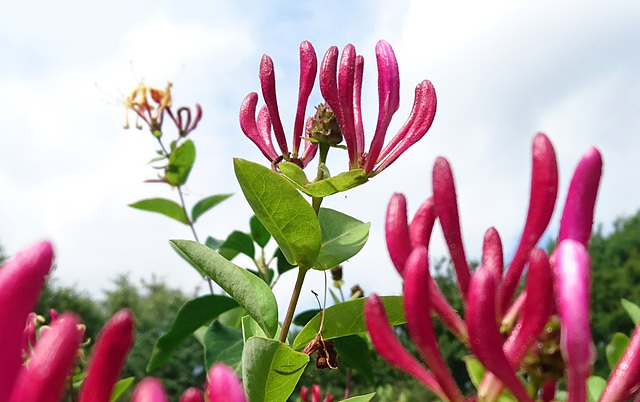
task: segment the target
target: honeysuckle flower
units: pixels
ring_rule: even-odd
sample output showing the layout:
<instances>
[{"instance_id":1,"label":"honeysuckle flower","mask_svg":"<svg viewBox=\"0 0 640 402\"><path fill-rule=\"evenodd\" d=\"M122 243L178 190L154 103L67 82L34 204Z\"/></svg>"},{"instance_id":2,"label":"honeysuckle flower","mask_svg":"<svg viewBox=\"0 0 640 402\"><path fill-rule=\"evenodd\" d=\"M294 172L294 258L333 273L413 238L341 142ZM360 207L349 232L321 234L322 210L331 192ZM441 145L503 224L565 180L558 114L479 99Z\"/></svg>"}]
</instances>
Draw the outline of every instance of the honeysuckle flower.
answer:
<instances>
[{"instance_id":1,"label":"honeysuckle flower","mask_svg":"<svg viewBox=\"0 0 640 402\"><path fill-rule=\"evenodd\" d=\"M305 111L309 97L314 85L317 68L317 58L314 48L307 40L300 45L300 76L298 101L293 131L293 141L291 153L288 147L284 130L279 112L276 94L275 73L272 59L266 55L262 57L259 74L265 106L260 110L256 120L257 93L253 92L246 96L240 108L240 125L243 132L260 150L274 166L282 160L294 162L304 167L313 159L318 145L305 141L305 149L300 154L300 145L305 133ZM271 126L280 152L276 152L271 137Z\"/></svg>"},{"instance_id":2,"label":"honeysuckle flower","mask_svg":"<svg viewBox=\"0 0 640 402\"><path fill-rule=\"evenodd\" d=\"M193 387L189 387L184 391L179 400L179 402L204 402L204 397L202 392L199 388Z\"/></svg>"},{"instance_id":3,"label":"honeysuckle flower","mask_svg":"<svg viewBox=\"0 0 640 402\"><path fill-rule=\"evenodd\" d=\"M44 241L33 245L25 249L4 263L0 270L0 329L0 362L0 402L7 401L22 365L22 339L27 318L34 307L47 275L52 267L53 255L53 248L51 243Z\"/></svg>"},{"instance_id":4,"label":"honeysuckle flower","mask_svg":"<svg viewBox=\"0 0 640 402\"><path fill-rule=\"evenodd\" d=\"M119 376L133 342L134 334L134 324L132 312L125 309L114 314L104 326L97 339L87 371L87 376L83 382L79 395L79 402L106 402L110 400L111 391Z\"/></svg>"},{"instance_id":5,"label":"honeysuckle flower","mask_svg":"<svg viewBox=\"0 0 640 402\"><path fill-rule=\"evenodd\" d=\"M138 383L134 390L132 397L131 402L169 402L167 395L161 381L159 379L152 377L146 377Z\"/></svg>"},{"instance_id":6,"label":"honeysuckle flower","mask_svg":"<svg viewBox=\"0 0 640 402\"><path fill-rule=\"evenodd\" d=\"M71 373L77 350L82 340L83 332L78 329L80 322L79 318L71 313L64 313L53 323L48 331L42 335L34 349L28 364L21 369L19 375L16 379L8 401L13 402L30 402L53 401L59 400L64 389L66 377Z\"/></svg>"},{"instance_id":7,"label":"honeysuckle flower","mask_svg":"<svg viewBox=\"0 0 640 402\"><path fill-rule=\"evenodd\" d=\"M319 385L313 384L311 390L311 402L321 402L322 395L321 394L321 389ZM305 386L301 387L300 395L302 402L309 402L309 388ZM332 395L327 392L324 399L322 399L322 402L333 402L334 398Z\"/></svg>"},{"instance_id":8,"label":"honeysuckle flower","mask_svg":"<svg viewBox=\"0 0 640 402\"><path fill-rule=\"evenodd\" d=\"M152 133L158 138L161 134L161 130L164 111L172 105L171 91L172 83L168 82L164 90L153 88L141 82L124 101L126 111L126 119L124 128L128 130L129 126L128 114L130 110L134 111L138 118L142 119L149 127ZM143 128L136 119L136 128L141 129Z\"/></svg>"},{"instance_id":9,"label":"honeysuckle flower","mask_svg":"<svg viewBox=\"0 0 640 402\"><path fill-rule=\"evenodd\" d=\"M399 71L395 55L390 45L381 39L377 44L375 49L378 69L378 86L379 108L377 124L369 150L365 153L364 132L361 108L361 94L363 75L364 57L356 55L355 47L350 44L345 47L338 64L338 49L334 46L327 51L321 64L320 75L320 88L325 101L334 112L339 123L347 147L350 164L350 169L363 168L368 176L375 176L392 163L411 146L425 135L432 123L435 115L437 101L434 88L430 81L425 80L416 87L414 104L407 121L392 140L383 149L385 136L392 117L399 108Z\"/></svg>"},{"instance_id":10,"label":"honeysuckle flower","mask_svg":"<svg viewBox=\"0 0 640 402\"><path fill-rule=\"evenodd\" d=\"M187 107L182 107L178 108L175 114L172 112L170 108L166 108L166 112L173 121L177 128L180 136L182 137L186 136L196 128L202 117L202 109L200 105L196 103L195 108L196 109L194 118L192 119L191 109Z\"/></svg>"},{"instance_id":11,"label":"honeysuckle flower","mask_svg":"<svg viewBox=\"0 0 640 402\"><path fill-rule=\"evenodd\" d=\"M574 239L567 239L560 242L555 252L554 267L553 265L557 298L557 308L561 325L561 349L567 372L567 390L569 394L569 401L586 401L586 381L590 373L595 356L589 323L590 301L590 259L584 245Z\"/></svg>"},{"instance_id":12,"label":"honeysuckle flower","mask_svg":"<svg viewBox=\"0 0 640 402\"><path fill-rule=\"evenodd\" d=\"M246 402L246 399L243 387L240 381L231 368L221 363L215 363L209 370L206 381L206 388L205 392L208 402Z\"/></svg>"}]
</instances>

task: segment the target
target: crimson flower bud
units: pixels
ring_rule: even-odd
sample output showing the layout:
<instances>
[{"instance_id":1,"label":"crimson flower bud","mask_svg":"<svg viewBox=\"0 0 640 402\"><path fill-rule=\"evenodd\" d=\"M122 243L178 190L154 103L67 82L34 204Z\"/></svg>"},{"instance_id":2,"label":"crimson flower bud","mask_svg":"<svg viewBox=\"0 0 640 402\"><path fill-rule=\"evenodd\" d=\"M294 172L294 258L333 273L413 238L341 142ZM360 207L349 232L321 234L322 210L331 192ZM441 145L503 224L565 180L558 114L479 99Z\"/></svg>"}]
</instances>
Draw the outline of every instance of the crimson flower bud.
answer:
<instances>
[{"instance_id":1,"label":"crimson flower bud","mask_svg":"<svg viewBox=\"0 0 640 402\"><path fill-rule=\"evenodd\" d=\"M314 402L320 402L321 396L321 390L319 385L315 384L313 384L311 390L311 401Z\"/></svg>"},{"instance_id":2,"label":"crimson flower bud","mask_svg":"<svg viewBox=\"0 0 640 402\"><path fill-rule=\"evenodd\" d=\"M193 387L189 387L184 391L179 400L179 402L204 402L204 397L202 392L199 388Z\"/></svg>"},{"instance_id":3,"label":"crimson flower bud","mask_svg":"<svg viewBox=\"0 0 640 402\"><path fill-rule=\"evenodd\" d=\"M385 233L387 248L394 266L400 275L403 276L405 263L412 250L412 246L410 238L407 214L406 198L401 193L395 193L390 200L387 210L385 225Z\"/></svg>"},{"instance_id":4,"label":"crimson flower bud","mask_svg":"<svg viewBox=\"0 0 640 402\"><path fill-rule=\"evenodd\" d=\"M246 400L242 384L232 369L222 363L215 363L208 371L206 382L205 392L209 402L246 402Z\"/></svg>"},{"instance_id":5,"label":"crimson flower bud","mask_svg":"<svg viewBox=\"0 0 640 402\"><path fill-rule=\"evenodd\" d=\"M635 396L640 392L640 326L636 326L634 333L624 353L611 373L606 386L600 398L600 402L612 402L624 400L629 400Z\"/></svg>"},{"instance_id":6,"label":"crimson flower bud","mask_svg":"<svg viewBox=\"0 0 640 402\"><path fill-rule=\"evenodd\" d=\"M169 401L162 383L159 379L152 377L147 377L140 381L135 388L132 397L131 402L169 402Z\"/></svg>"}]
</instances>

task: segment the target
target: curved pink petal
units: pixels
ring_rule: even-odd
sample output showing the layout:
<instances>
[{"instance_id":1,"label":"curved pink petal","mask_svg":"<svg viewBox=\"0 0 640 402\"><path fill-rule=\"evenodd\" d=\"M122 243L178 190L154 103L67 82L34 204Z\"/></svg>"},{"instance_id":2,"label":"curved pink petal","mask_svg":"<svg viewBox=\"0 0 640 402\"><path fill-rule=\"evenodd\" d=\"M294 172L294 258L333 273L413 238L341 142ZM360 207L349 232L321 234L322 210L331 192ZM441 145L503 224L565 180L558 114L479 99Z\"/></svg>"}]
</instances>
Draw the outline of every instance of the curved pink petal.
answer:
<instances>
[{"instance_id":1,"label":"curved pink petal","mask_svg":"<svg viewBox=\"0 0 640 402\"><path fill-rule=\"evenodd\" d=\"M350 168L355 168L359 167L359 157L362 156L357 153L354 111L353 105L356 67L356 51L353 45L349 44L343 49L338 74L338 97L340 105L341 113L336 116L340 125L347 149L350 162Z\"/></svg>"},{"instance_id":2,"label":"curved pink petal","mask_svg":"<svg viewBox=\"0 0 640 402\"><path fill-rule=\"evenodd\" d=\"M362 117L361 98L362 84L363 80L364 60L364 56L358 56L356 57L353 102L355 135L356 143L356 155L364 155L364 129Z\"/></svg>"},{"instance_id":3,"label":"curved pink petal","mask_svg":"<svg viewBox=\"0 0 640 402\"><path fill-rule=\"evenodd\" d=\"M569 394L569 402L586 400L586 381L591 371L593 361L595 357L589 320L590 306L590 259L584 246L578 241L571 239L561 241L554 253L554 264L553 268L556 286L556 300L561 326L561 349L567 373L567 390Z\"/></svg>"},{"instance_id":4,"label":"curved pink petal","mask_svg":"<svg viewBox=\"0 0 640 402\"><path fill-rule=\"evenodd\" d=\"M124 309L119 311L110 318L98 336L87 371L88 374L83 383L79 393L79 402L108 402L114 385L119 378L122 368L133 343L134 333L134 321L131 311Z\"/></svg>"},{"instance_id":5,"label":"curved pink petal","mask_svg":"<svg viewBox=\"0 0 640 402\"><path fill-rule=\"evenodd\" d=\"M503 263L503 252L501 240L497 231L493 226L485 232L483 244L482 261L481 265L490 270L494 275L499 290L502 279Z\"/></svg>"},{"instance_id":6,"label":"curved pink petal","mask_svg":"<svg viewBox=\"0 0 640 402\"><path fill-rule=\"evenodd\" d=\"M300 77L298 99L296 114L293 133L293 157L298 157L298 153L305 123L305 112L309 97L312 91L317 71L317 59L315 51L310 42L305 41L300 44Z\"/></svg>"},{"instance_id":7,"label":"curved pink petal","mask_svg":"<svg viewBox=\"0 0 640 402\"><path fill-rule=\"evenodd\" d=\"M207 375L206 386L205 392L209 402L246 402L246 400L242 384L232 369L222 363L215 363L210 369Z\"/></svg>"},{"instance_id":8,"label":"curved pink petal","mask_svg":"<svg viewBox=\"0 0 640 402\"><path fill-rule=\"evenodd\" d=\"M602 171L602 158L600 152L592 146L583 156L575 170L568 192L561 220L558 242L568 239L576 240L586 246L592 231L594 209Z\"/></svg>"},{"instance_id":9,"label":"curved pink petal","mask_svg":"<svg viewBox=\"0 0 640 402\"><path fill-rule=\"evenodd\" d=\"M189 387L184 391L179 400L179 402L205 402L204 397L202 392L199 388L193 387Z\"/></svg>"},{"instance_id":10,"label":"curved pink petal","mask_svg":"<svg viewBox=\"0 0 640 402\"><path fill-rule=\"evenodd\" d=\"M428 388L441 398L445 398L445 395L434 377L401 345L388 321L381 299L377 295L373 294L365 300L364 312L365 324L370 335L372 343L379 354L383 358L391 365L411 375L420 381Z\"/></svg>"},{"instance_id":11,"label":"curved pink petal","mask_svg":"<svg viewBox=\"0 0 640 402\"><path fill-rule=\"evenodd\" d=\"M387 247L390 257L394 266L401 276L403 276L405 263L411 252L412 246L410 238L407 214L406 198L401 193L394 193L388 205L385 223L385 235Z\"/></svg>"},{"instance_id":12,"label":"curved pink petal","mask_svg":"<svg viewBox=\"0 0 640 402\"><path fill-rule=\"evenodd\" d=\"M15 383L9 402L31 402L56 401L60 399L65 386L67 377L71 372L82 337L83 332L79 329L80 319L72 313L64 313L56 320L39 340L32 354L29 364L22 369Z\"/></svg>"},{"instance_id":13,"label":"curved pink petal","mask_svg":"<svg viewBox=\"0 0 640 402\"><path fill-rule=\"evenodd\" d=\"M142 379L135 388L132 397L131 402L169 402L169 401L162 383L159 379L152 377L147 377Z\"/></svg>"},{"instance_id":14,"label":"curved pink petal","mask_svg":"<svg viewBox=\"0 0 640 402\"><path fill-rule=\"evenodd\" d=\"M404 287L404 308L410 335L414 343L418 348L425 361L445 394L450 401L462 401L462 395L448 369L439 348L430 313L431 308L430 295L430 281L431 277L429 271L428 256L426 248L418 245L408 258L405 268Z\"/></svg>"},{"instance_id":15,"label":"curved pink petal","mask_svg":"<svg viewBox=\"0 0 640 402\"><path fill-rule=\"evenodd\" d=\"M338 88L337 73L339 52L337 46L333 46L328 49L323 58L321 65L319 77L319 81L321 93L326 102L333 111L340 122L341 109L338 93Z\"/></svg>"},{"instance_id":16,"label":"curved pink petal","mask_svg":"<svg viewBox=\"0 0 640 402\"><path fill-rule=\"evenodd\" d=\"M428 250L431 236L436 217L435 206L433 197L430 197L424 201L416 212L409 226L409 235L412 247L423 246Z\"/></svg>"},{"instance_id":17,"label":"curved pink petal","mask_svg":"<svg viewBox=\"0 0 640 402\"><path fill-rule=\"evenodd\" d=\"M266 105L268 109L276 140L283 155L287 155L289 154L284 131L280 117L277 102L275 76L274 68L272 59L268 55L263 55L260 66L260 71L259 73L263 97Z\"/></svg>"},{"instance_id":18,"label":"curved pink petal","mask_svg":"<svg viewBox=\"0 0 640 402\"><path fill-rule=\"evenodd\" d=\"M265 131L264 126L264 117L260 118L261 124L261 130L258 129L256 118L256 109L258 98L257 93L253 92L246 96L242 103L240 110L240 127L243 132L260 150L269 161L275 160L278 156L278 155L273 147L270 136L264 136Z\"/></svg>"},{"instance_id":19,"label":"curved pink petal","mask_svg":"<svg viewBox=\"0 0 640 402\"><path fill-rule=\"evenodd\" d=\"M23 334L28 316L35 306L46 277L51 268L53 259L53 248L50 242L42 241L26 248L5 262L0 270L0 362L0 402L6 402L22 364L21 347Z\"/></svg>"},{"instance_id":20,"label":"curved pink petal","mask_svg":"<svg viewBox=\"0 0 640 402\"><path fill-rule=\"evenodd\" d=\"M303 153L300 159L301 159L303 164L303 168L307 166L309 162L313 159L316 153L318 148L318 144L314 144L309 141L305 141L305 145ZM313 119L311 117L306 120L304 137L309 138L310 131L312 128Z\"/></svg>"},{"instance_id":21,"label":"curved pink petal","mask_svg":"<svg viewBox=\"0 0 640 402\"><path fill-rule=\"evenodd\" d=\"M551 218L556 201L558 185L558 173L555 152L549 139L543 134L539 133L534 138L532 146L532 165L530 202L526 222L520 242L508 269L502 285L500 306L502 314L506 311L513 297L524 267L529 258L529 254L544 232Z\"/></svg>"}]
</instances>

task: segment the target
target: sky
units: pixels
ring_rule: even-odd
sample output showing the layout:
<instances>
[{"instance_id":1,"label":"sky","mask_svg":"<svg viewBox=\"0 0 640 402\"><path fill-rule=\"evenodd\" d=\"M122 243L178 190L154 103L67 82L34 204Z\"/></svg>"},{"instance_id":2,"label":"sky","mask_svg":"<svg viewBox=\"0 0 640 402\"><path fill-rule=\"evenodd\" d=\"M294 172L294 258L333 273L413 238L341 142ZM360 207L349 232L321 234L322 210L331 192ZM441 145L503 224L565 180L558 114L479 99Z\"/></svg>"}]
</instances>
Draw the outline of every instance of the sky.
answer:
<instances>
[{"instance_id":1,"label":"sky","mask_svg":"<svg viewBox=\"0 0 640 402\"><path fill-rule=\"evenodd\" d=\"M134 282L154 276L189 293L206 291L203 281L169 246L168 239L191 239L189 228L158 215L135 210L126 205L144 198L163 197L177 200L177 193L165 185L142 183L156 174L148 163L157 146L149 131L124 130L125 110L121 101L141 82L160 88L172 81L174 105L203 105L203 120L192 136L199 154L186 189L188 205L210 194L236 193L197 222L198 235L223 238L233 230L248 231L250 212L233 174L232 156L267 164L266 160L239 129L238 109L247 93L259 91L258 68L263 53L274 60L280 110L287 133L293 125L298 83L298 47L303 40L312 42L320 59L328 48L352 43L366 59L363 98L365 133L369 141L378 115L374 44L383 38L393 46L400 68L401 102L387 136L398 130L410 112L415 85L429 78L438 95L438 111L433 125L425 137L385 171L354 191L327 199L323 205L372 223L369 241L362 252L344 265L346 286L359 283L366 293L401 294L401 282L386 253L383 225L387 202L395 191L407 195L410 217L431 192L431 170L437 155L450 160L456 183L463 238L469 259L479 260L484 232L493 225L502 236L507 262L517 245L527 213L530 179L532 139L537 132L546 132L554 145L559 165L560 191L552 222L541 245L557 235L559 216L573 169L586 149L595 145L603 154L604 170L594 220L607 232L616 218L633 214L640 208L640 23L640 3L633 1L520 1L386 1L260 2L82 1L61 0L54 3L39 1L10 3L0 17L0 243L8 255L39 239L49 239L56 245L56 281L99 297L119 274L127 273ZM294 272L283 275L275 289L281 312L285 309L295 278ZM307 278L300 305L316 304L309 290L323 291L323 276L317 272ZM434 231L431 258L447 255L440 231ZM338 156L329 168L339 172L347 166ZM321 101L317 86L308 108Z\"/></svg>"}]
</instances>

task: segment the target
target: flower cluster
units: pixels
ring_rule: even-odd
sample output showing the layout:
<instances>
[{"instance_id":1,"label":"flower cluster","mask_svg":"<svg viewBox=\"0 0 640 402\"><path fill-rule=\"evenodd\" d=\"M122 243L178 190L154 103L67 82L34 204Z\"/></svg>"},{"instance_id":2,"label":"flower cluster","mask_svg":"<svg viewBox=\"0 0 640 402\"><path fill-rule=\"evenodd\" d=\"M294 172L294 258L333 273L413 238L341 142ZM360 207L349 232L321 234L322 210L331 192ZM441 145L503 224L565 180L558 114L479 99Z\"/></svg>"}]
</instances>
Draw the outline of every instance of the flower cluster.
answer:
<instances>
[{"instance_id":1,"label":"flower cluster","mask_svg":"<svg viewBox=\"0 0 640 402\"><path fill-rule=\"evenodd\" d=\"M539 392L542 400L551 400L556 391L557 367L546 371L532 363L536 353L529 354L533 346L554 339L545 336L551 317L557 314L560 327L559 342L570 401L586 401L586 383L595 357L589 324L589 276L590 263L586 248L592 229L594 208L602 170L601 154L593 147L584 154L573 175L562 215L557 247L551 256L535 246L549 223L557 196L558 176L555 152L546 135L538 134L533 141L533 162L529 210L520 243L504 275L502 245L497 231L491 227L485 234L481 266L472 273L469 268L461 238L455 189L450 164L443 158L438 158L433 169L433 196L423 203L409 225L404 196L395 193L388 207L386 223L386 239L392 262L404 280L404 308L410 335L429 369L425 368L401 346L388 322L380 298L374 295L365 303L365 320L375 348L388 362L414 376L443 400L462 401L463 397L446 366L437 344L430 311L434 312L451 331L466 344L487 371L478 389L478 400L496 401L505 387L520 401L529 401L536 398ZM429 272L428 251L430 237L436 218L440 223L451 257L466 310L464 321L443 296ZM636 331L627 350L612 373L600 401L626 400L640 393L640 332ZM528 269L524 291L514 300L515 291L527 263ZM527 391L517 373L525 372L533 385Z\"/></svg>"},{"instance_id":2,"label":"flower cluster","mask_svg":"<svg viewBox=\"0 0 640 402\"><path fill-rule=\"evenodd\" d=\"M53 248L49 242L40 242L24 250L6 262L0 269L0 360L0 402L31 402L60 400L77 356L84 332L79 317L72 313L54 314L50 325L36 341L34 315L30 314L36 302L53 262ZM118 379L134 338L134 321L130 310L120 310L108 321L99 335L79 393L78 402L108 402L114 385ZM230 368L217 363L208 372L205 393L210 402L221 401L246 402L244 392L239 380ZM169 401L160 381L154 378L147 378L138 383L131 401ZM184 402L204 402L204 396L198 388L188 388L180 400ZM29 359L23 364L25 353Z\"/></svg>"},{"instance_id":3,"label":"flower cluster","mask_svg":"<svg viewBox=\"0 0 640 402\"><path fill-rule=\"evenodd\" d=\"M395 55L390 45L384 41L379 41L375 48L378 71L378 89L379 107L377 123L369 149L365 153L365 143L361 104L364 58L356 53L355 47L350 44L345 47L339 60L339 49L334 46L327 51L320 65L319 78L320 90L326 104L318 106L318 112L324 114L330 110L338 124L340 130L332 130L331 144L342 142L336 136L343 136L349 156L349 169L364 169L369 177L376 175L392 163L412 145L424 136L432 124L436 109L436 96L431 82L425 80L416 87L414 104L407 121L391 141L384 147L385 137L392 117L399 108L399 71ZM256 115L257 93L251 93L244 99L240 111L240 124L243 132L261 151L274 166L282 160L298 163L302 167L306 166L316 153L318 139L313 135L315 122L312 117L305 121L305 108L314 85L318 66L315 50L311 44L305 41L300 45L300 74L299 93L293 132L293 147L290 153L286 140L283 126L280 118L275 88L275 77L273 63L269 56L263 55L260 67L260 79L265 106ZM276 153L271 136L271 127L280 151ZM303 138L308 140L304 151L300 154L300 145Z\"/></svg>"}]
</instances>

